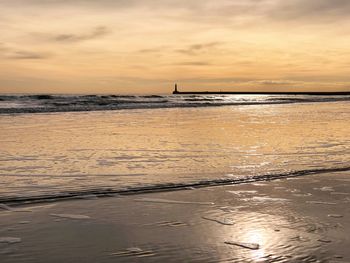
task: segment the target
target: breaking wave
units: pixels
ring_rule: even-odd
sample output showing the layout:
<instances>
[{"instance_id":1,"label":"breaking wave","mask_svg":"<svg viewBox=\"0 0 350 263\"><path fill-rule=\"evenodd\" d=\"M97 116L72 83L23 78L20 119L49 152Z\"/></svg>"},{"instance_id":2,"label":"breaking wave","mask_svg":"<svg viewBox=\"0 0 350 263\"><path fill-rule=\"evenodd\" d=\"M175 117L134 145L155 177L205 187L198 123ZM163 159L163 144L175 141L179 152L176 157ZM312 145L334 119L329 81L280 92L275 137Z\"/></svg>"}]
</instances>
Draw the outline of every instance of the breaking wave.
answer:
<instances>
[{"instance_id":1,"label":"breaking wave","mask_svg":"<svg viewBox=\"0 0 350 263\"><path fill-rule=\"evenodd\" d=\"M350 101L350 96L345 96L291 95L196 95L148 95L144 96L130 95L59 95L42 94L38 95L4 95L0 96L0 114L23 113L67 112L80 111L122 110L123 109L145 109L164 108L225 106L232 105L255 105L278 104L301 103L343 101Z\"/></svg>"}]
</instances>

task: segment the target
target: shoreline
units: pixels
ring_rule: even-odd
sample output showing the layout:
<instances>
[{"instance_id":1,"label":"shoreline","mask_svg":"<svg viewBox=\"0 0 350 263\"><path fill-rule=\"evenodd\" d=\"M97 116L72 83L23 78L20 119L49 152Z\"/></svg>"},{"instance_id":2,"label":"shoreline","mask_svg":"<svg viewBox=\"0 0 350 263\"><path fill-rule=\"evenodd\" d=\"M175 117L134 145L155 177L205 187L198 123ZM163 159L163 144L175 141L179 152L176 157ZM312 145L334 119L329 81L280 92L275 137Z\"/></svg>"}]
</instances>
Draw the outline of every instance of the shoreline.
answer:
<instances>
[{"instance_id":1,"label":"shoreline","mask_svg":"<svg viewBox=\"0 0 350 263\"><path fill-rule=\"evenodd\" d=\"M230 179L232 178L202 181L190 183L171 183L159 185L138 187L126 189L116 189L86 190L78 192L64 192L54 195L49 195L21 197L0 197L0 204L15 206L27 205L30 204L47 203L71 200L79 199L83 199L87 197L109 197L112 195L117 195L124 196L157 193L177 191L198 189L202 188L244 184L264 182L268 182L276 180L294 178L313 175L330 173L341 172L350 172L350 166L325 169L312 169L288 172L283 174L272 174L260 175L248 177Z\"/></svg>"}]
</instances>

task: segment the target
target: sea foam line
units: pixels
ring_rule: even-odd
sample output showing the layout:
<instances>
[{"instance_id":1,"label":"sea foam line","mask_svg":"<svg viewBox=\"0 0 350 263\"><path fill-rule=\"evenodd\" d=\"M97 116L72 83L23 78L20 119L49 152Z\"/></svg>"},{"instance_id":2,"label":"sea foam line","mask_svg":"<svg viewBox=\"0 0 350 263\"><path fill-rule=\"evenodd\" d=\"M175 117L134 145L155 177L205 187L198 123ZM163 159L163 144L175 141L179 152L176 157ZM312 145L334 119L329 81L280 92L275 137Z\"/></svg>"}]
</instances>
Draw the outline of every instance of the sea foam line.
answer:
<instances>
[{"instance_id":1,"label":"sea foam line","mask_svg":"<svg viewBox=\"0 0 350 263\"><path fill-rule=\"evenodd\" d=\"M105 189L77 191L64 192L53 195L47 195L15 197L0 197L0 203L6 205L18 205L66 200L75 199L85 199L84 196L105 197L109 197L119 195L131 195L182 190L192 190L198 188L210 187L226 185L240 184L264 181L270 181L279 179L311 175L329 173L350 171L350 166L343 167L340 167L321 169L300 170L277 174L272 174L258 175L241 178L225 178L186 183L172 183L138 187L125 189L110 189L112 188Z\"/></svg>"}]
</instances>

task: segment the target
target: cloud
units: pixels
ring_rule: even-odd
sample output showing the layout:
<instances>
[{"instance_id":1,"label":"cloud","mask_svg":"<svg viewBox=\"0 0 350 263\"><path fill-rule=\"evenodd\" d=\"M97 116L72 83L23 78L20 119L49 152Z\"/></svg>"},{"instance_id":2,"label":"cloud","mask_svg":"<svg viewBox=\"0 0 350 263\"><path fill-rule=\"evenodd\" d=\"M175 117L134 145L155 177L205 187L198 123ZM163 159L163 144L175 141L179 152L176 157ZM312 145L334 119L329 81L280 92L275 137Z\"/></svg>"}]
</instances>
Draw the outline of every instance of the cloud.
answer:
<instances>
[{"instance_id":1,"label":"cloud","mask_svg":"<svg viewBox=\"0 0 350 263\"><path fill-rule=\"evenodd\" d=\"M226 77L228 78L222 77L216 77L218 78L213 77L213 78L204 77L202 78L180 78L179 80L180 82L189 83L209 84L228 84L243 83L248 82L253 80L248 78L232 77Z\"/></svg>"},{"instance_id":2,"label":"cloud","mask_svg":"<svg viewBox=\"0 0 350 263\"><path fill-rule=\"evenodd\" d=\"M152 18L159 18L171 20L175 18L181 21L196 24L205 24L227 26L263 25L267 23L294 22L313 22L323 23L327 21L333 21L349 19L350 5L350 1L346 0L243 0L220 0L216 1L208 0L98 0L20 0L6 0L1 4L4 6L19 8L23 10L27 8L38 10L47 11L53 14L57 10L67 9L85 13L122 12L124 13L137 11L144 13L152 14ZM62 34L61 39L75 39L75 34Z\"/></svg>"},{"instance_id":3,"label":"cloud","mask_svg":"<svg viewBox=\"0 0 350 263\"><path fill-rule=\"evenodd\" d=\"M193 44L188 46L185 48L181 49L177 49L175 50L176 52L188 55L195 55L198 53L210 50L211 49L216 47L223 43L217 42L211 42L209 43L197 44Z\"/></svg>"},{"instance_id":4,"label":"cloud","mask_svg":"<svg viewBox=\"0 0 350 263\"><path fill-rule=\"evenodd\" d=\"M0 52L3 52L8 50L8 49L4 44L0 42Z\"/></svg>"},{"instance_id":5,"label":"cloud","mask_svg":"<svg viewBox=\"0 0 350 263\"><path fill-rule=\"evenodd\" d=\"M80 6L78 7L86 6L107 8L113 6L121 6L119 7L127 6L131 6L140 1L136 0L98 0L100 1L92 0L73 0L75 1L69 0L7 0L8 4L11 5L27 5L31 6L50 7L55 6L53 7L68 6Z\"/></svg>"},{"instance_id":6,"label":"cloud","mask_svg":"<svg viewBox=\"0 0 350 263\"><path fill-rule=\"evenodd\" d=\"M184 62L178 63L175 65L184 66L207 66L212 65L208 62L202 61L190 61L188 62Z\"/></svg>"},{"instance_id":7,"label":"cloud","mask_svg":"<svg viewBox=\"0 0 350 263\"><path fill-rule=\"evenodd\" d=\"M65 33L63 34L51 35L47 36L48 39L52 41L65 43L63 42L77 42L89 40L96 39L103 37L111 33L111 32L107 27L103 26L100 26L95 28L90 32L78 34Z\"/></svg>"},{"instance_id":8,"label":"cloud","mask_svg":"<svg viewBox=\"0 0 350 263\"><path fill-rule=\"evenodd\" d=\"M46 59L51 57L51 53L33 51L17 50L16 50L9 48L5 48L3 54L2 54L4 58L11 59L18 59L18 60L22 59L26 60L26 59L30 60L31 59ZM0 45L0 49L1 51L1 47Z\"/></svg>"},{"instance_id":9,"label":"cloud","mask_svg":"<svg viewBox=\"0 0 350 263\"><path fill-rule=\"evenodd\" d=\"M140 53L155 53L160 52L160 48L150 48L148 49L141 49L136 52Z\"/></svg>"},{"instance_id":10,"label":"cloud","mask_svg":"<svg viewBox=\"0 0 350 263\"><path fill-rule=\"evenodd\" d=\"M349 18L348 14L350 13L350 1L346 0L310 0L306 1L302 0L286 1L282 0L278 0L272 9L265 15L273 19L286 20L298 20L302 19L311 21L316 19L320 21L327 21L332 20L347 19Z\"/></svg>"},{"instance_id":11,"label":"cloud","mask_svg":"<svg viewBox=\"0 0 350 263\"><path fill-rule=\"evenodd\" d=\"M298 84L302 83L300 81L284 80L256 80L255 81L251 81L249 82L253 84L266 85L270 85L268 86L277 85L291 85Z\"/></svg>"},{"instance_id":12,"label":"cloud","mask_svg":"<svg viewBox=\"0 0 350 263\"><path fill-rule=\"evenodd\" d=\"M13 51L6 54L5 53L5 58L10 59L15 59L22 60L20 59L27 60L31 60L31 59L35 60L46 59L50 57L51 57L51 55L47 53L36 52L30 51Z\"/></svg>"},{"instance_id":13,"label":"cloud","mask_svg":"<svg viewBox=\"0 0 350 263\"><path fill-rule=\"evenodd\" d=\"M285 22L302 23L309 22L322 24L325 22L343 20L349 19L350 7L350 1L346 0L280 0L250 0L242 1L238 0L234 1L230 1L220 0L222 1L217 1L215 5L201 5L201 9L196 9L206 16L211 16L221 20L222 17L230 19L231 21L242 22L252 21L256 23L271 22Z\"/></svg>"}]
</instances>

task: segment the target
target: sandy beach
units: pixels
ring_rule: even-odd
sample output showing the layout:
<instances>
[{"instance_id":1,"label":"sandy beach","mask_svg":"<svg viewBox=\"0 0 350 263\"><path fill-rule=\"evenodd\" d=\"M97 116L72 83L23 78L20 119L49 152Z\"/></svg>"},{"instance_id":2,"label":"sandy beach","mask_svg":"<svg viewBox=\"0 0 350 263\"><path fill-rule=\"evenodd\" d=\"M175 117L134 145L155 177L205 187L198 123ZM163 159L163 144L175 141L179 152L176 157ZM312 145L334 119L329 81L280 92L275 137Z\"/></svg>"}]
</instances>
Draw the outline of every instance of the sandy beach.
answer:
<instances>
[{"instance_id":1,"label":"sandy beach","mask_svg":"<svg viewBox=\"0 0 350 263\"><path fill-rule=\"evenodd\" d=\"M158 193L117 196L98 198L87 196L83 199L14 207L2 205L0 215L0 262L198 262L350 262L349 240L350 226L350 181L348 172L313 175L295 178L237 185L232 185Z\"/></svg>"}]
</instances>

